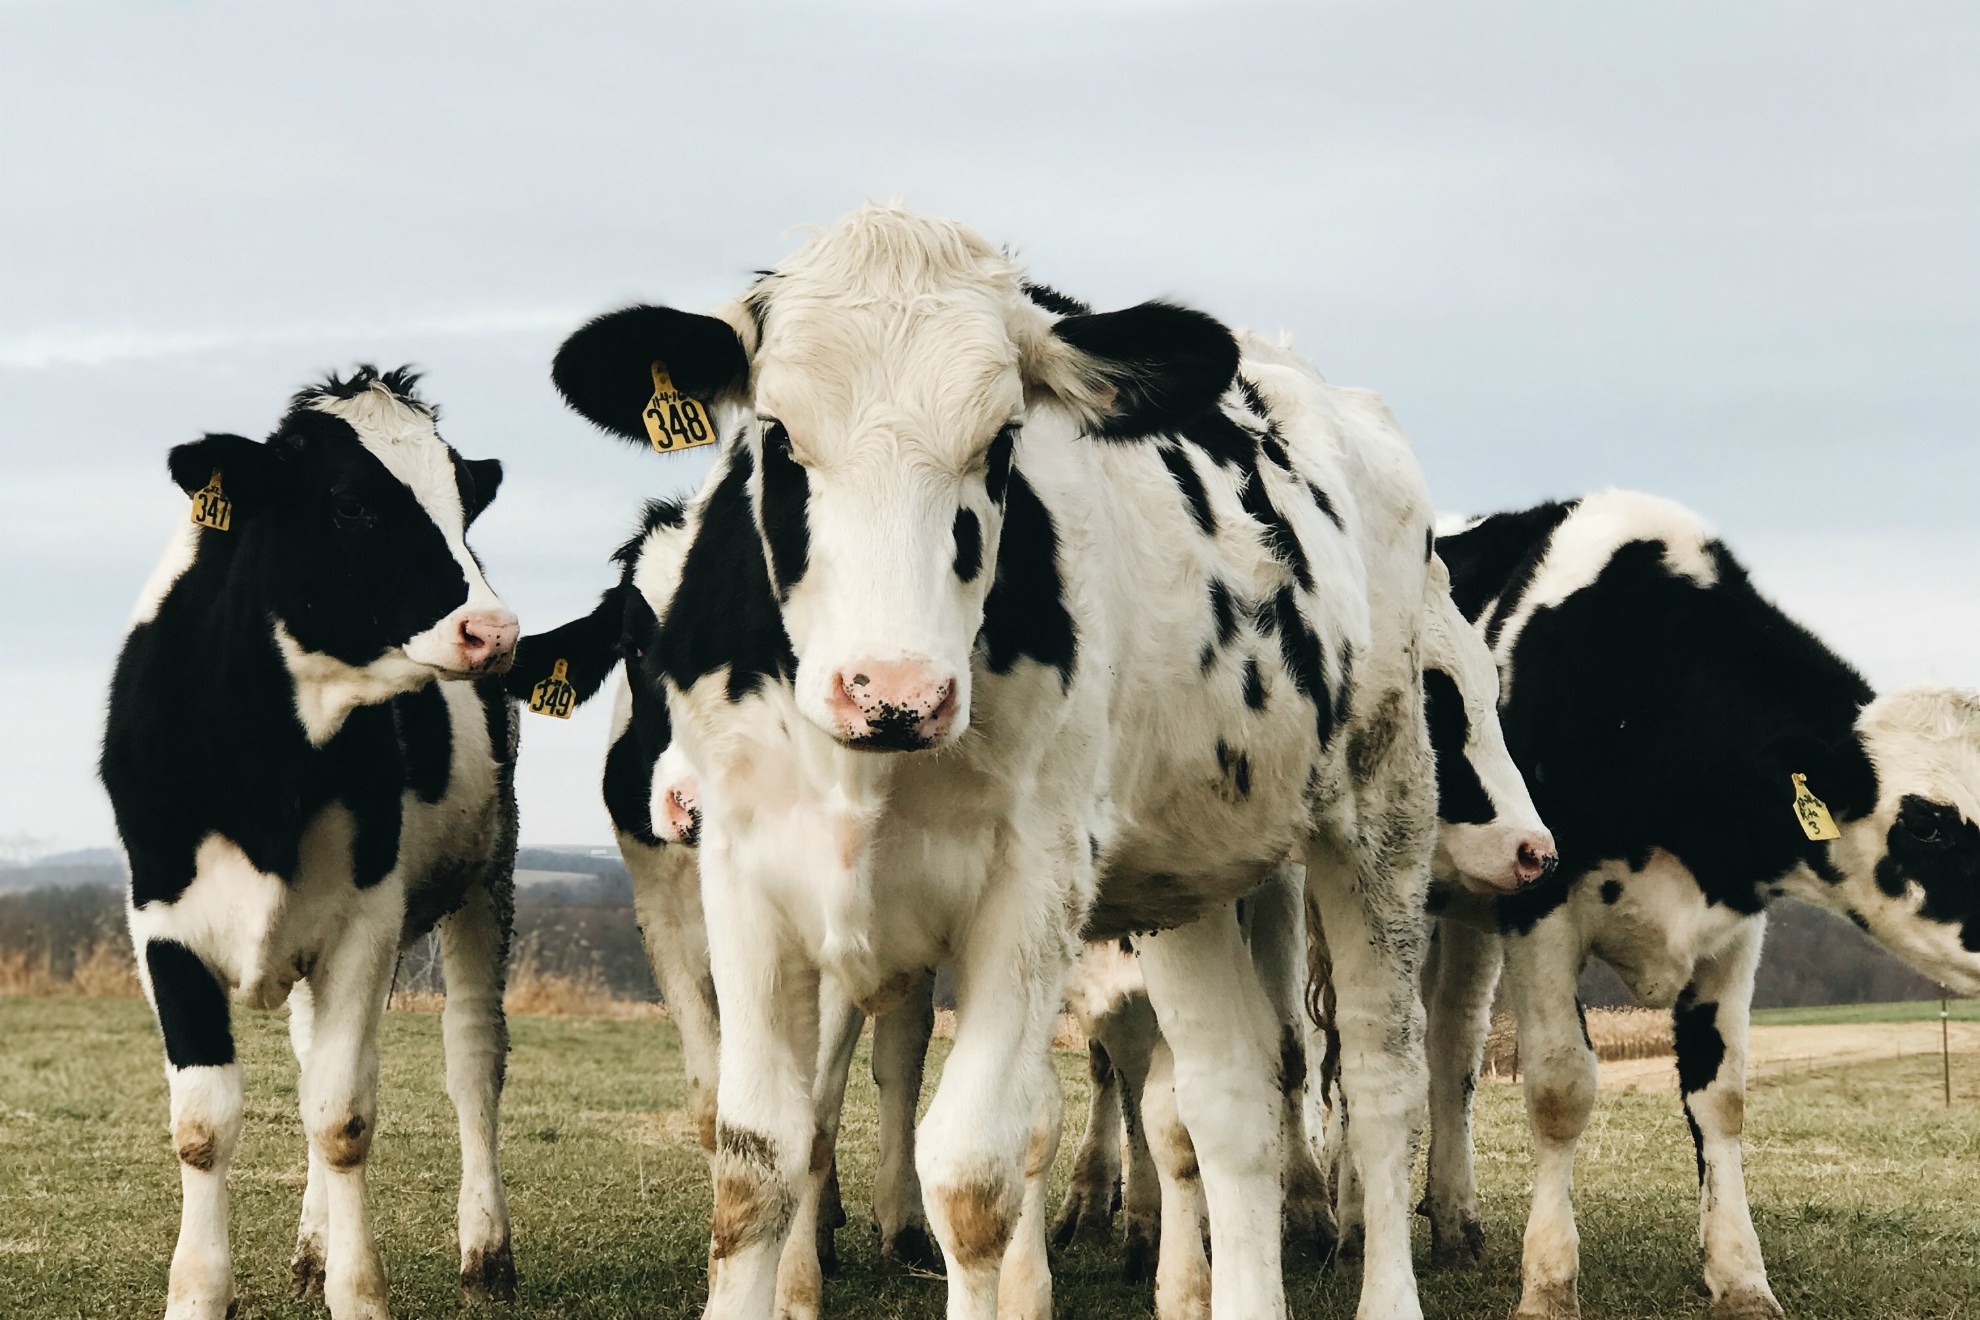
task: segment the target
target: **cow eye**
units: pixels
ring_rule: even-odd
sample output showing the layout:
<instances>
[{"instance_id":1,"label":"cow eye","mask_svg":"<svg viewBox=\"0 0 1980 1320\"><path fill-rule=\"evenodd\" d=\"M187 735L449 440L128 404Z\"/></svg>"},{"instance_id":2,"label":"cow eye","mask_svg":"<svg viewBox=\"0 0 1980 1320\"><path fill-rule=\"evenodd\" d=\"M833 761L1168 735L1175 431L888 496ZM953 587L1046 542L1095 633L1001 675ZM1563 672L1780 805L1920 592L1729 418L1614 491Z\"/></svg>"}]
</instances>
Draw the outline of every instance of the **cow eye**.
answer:
<instances>
[{"instance_id":1,"label":"cow eye","mask_svg":"<svg viewBox=\"0 0 1980 1320\"><path fill-rule=\"evenodd\" d=\"M373 520L369 512L361 502L348 495L340 495L334 499L332 507L333 515L338 523L345 526L365 526L370 524Z\"/></svg>"},{"instance_id":2,"label":"cow eye","mask_svg":"<svg viewBox=\"0 0 1980 1320\"><path fill-rule=\"evenodd\" d=\"M1945 842L1945 835L1936 821L1907 818L1903 824L1907 836L1915 843L1927 846L1937 846Z\"/></svg>"}]
</instances>

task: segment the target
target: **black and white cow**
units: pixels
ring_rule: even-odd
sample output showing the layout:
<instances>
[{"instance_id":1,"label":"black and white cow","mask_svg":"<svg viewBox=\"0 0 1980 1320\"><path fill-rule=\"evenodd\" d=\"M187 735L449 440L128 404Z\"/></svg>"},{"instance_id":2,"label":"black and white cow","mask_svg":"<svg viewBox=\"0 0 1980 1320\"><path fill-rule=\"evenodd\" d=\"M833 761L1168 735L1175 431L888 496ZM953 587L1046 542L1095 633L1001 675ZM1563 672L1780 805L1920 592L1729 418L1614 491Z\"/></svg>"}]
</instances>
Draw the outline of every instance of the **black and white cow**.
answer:
<instances>
[{"instance_id":1,"label":"black and white cow","mask_svg":"<svg viewBox=\"0 0 1980 1320\"><path fill-rule=\"evenodd\" d=\"M1407 1154L1426 1090L1417 992L1435 791L1416 655L1431 523L1416 462L1378 399L1328 386L1301 361L1195 313L1157 303L1103 316L1024 283L1016 265L961 225L871 207L826 230L717 316L638 306L593 321L561 348L553 375L576 410L610 431L641 440L660 376L709 407L723 441L678 578L647 593L664 602L658 646L674 727L700 777L702 893L722 1019L709 1315L769 1315L780 1251L804 1189L823 1175L816 1101L820 987L871 1013L894 1006L936 962L954 960L959 1001L956 1041L916 1147L929 1218L946 1257L953 1317L1010 1315L1049 1311L1041 1196L1059 1122L1046 1045L1081 934L1134 936L1176 1065L1176 1094L1201 1164L1215 1239L1212 1308L1221 1315L1281 1315L1279 1030L1240 941L1233 903L1299 853L1337 952L1355 1148L1369 1198L1363 1315L1419 1315L1408 1251Z\"/></svg>"},{"instance_id":2,"label":"black and white cow","mask_svg":"<svg viewBox=\"0 0 1980 1320\"><path fill-rule=\"evenodd\" d=\"M234 1301L225 1182L244 1114L228 1001L266 1009L288 1000L310 1166L292 1278L301 1292L321 1289L337 1320L386 1316L386 1284L364 1201L365 1166L377 1122L377 1030L398 950L438 924L445 963L447 1086L459 1114L463 1162L459 1212L462 1287L471 1293L513 1294L510 1229L497 1160L497 1111L508 1046L501 999L512 903L515 720L498 678L510 662L518 624L490 588L463 537L500 485L499 462L462 460L443 440L410 372L366 369L300 392L267 442L212 434L170 452L172 480L212 511L222 527L183 525L140 599L113 677L101 767L130 867L129 921L140 977L163 1033L184 1208L166 1312L174 1320L220 1320Z\"/></svg>"},{"instance_id":3,"label":"black and white cow","mask_svg":"<svg viewBox=\"0 0 1980 1320\"><path fill-rule=\"evenodd\" d=\"M1749 1007L1769 899L1786 893L1847 916L1919 971L1967 993L1980 988L1980 696L1944 688L1913 688L1877 697L1857 673L1757 592L1740 563L1689 510L1644 494L1614 491L1478 520L1439 539L1459 603L1497 657L1504 684L1500 715L1507 743L1560 847L1560 867L1544 882L1480 908L1459 898L1442 913L1437 944L1447 985L1431 997L1435 1110L1429 1209L1436 1238L1457 1255L1479 1250L1468 1116L1453 1098L1470 1092L1503 951L1517 1023L1537 1172L1523 1259L1522 1317L1576 1316L1578 1255L1570 1192L1573 1151L1596 1102L1596 1061L1577 1016L1576 980L1591 954L1609 962L1643 1004L1673 1007L1679 1088L1697 1148L1705 1277L1715 1317L1780 1317L1748 1210L1740 1148ZM1811 837L1796 806L1803 786L1834 820L1830 838Z\"/></svg>"}]
</instances>

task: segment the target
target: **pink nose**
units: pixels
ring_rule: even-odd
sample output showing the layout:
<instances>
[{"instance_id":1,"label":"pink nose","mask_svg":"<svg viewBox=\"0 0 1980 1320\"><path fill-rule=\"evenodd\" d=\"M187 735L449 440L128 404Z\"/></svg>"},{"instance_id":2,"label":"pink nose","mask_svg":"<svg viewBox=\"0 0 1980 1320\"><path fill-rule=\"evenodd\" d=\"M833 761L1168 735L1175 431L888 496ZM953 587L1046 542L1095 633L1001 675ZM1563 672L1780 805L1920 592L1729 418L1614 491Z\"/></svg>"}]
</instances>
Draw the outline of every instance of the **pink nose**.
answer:
<instances>
[{"instance_id":1,"label":"pink nose","mask_svg":"<svg viewBox=\"0 0 1980 1320\"><path fill-rule=\"evenodd\" d=\"M690 845L698 844L701 816L698 799L698 786L692 778L675 783L663 795L661 818L658 832L662 838L672 842Z\"/></svg>"},{"instance_id":2,"label":"pink nose","mask_svg":"<svg viewBox=\"0 0 1980 1320\"><path fill-rule=\"evenodd\" d=\"M1520 885L1530 884L1553 871L1558 859L1551 836L1543 833L1526 836L1518 842L1513 869L1516 880Z\"/></svg>"},{"instance_id":3,"label":"pink nose","mask_svg":"<svg viewBox=\"0 0 1980 1320\"><path fill-rule=\"evenodd\" d=\"M846 668L835 675L826 699L839 736L851 745L880 750L915 750L932 746L950 730L956 711L956 683L926 664L915 662L866 662Z\"/></svg>"},{"instance_id":4,"label":"pink nose","mask_svg":"<svg viewBox=\"0 0 1980 1320\"><path fill-rule=\"evenodd\" d=\"M477 673L497 674L506 672L512 662L520 627L515 616L505 610L479 610L460 616L457 643L464 669Z\"/></svg>"}]
</instances>

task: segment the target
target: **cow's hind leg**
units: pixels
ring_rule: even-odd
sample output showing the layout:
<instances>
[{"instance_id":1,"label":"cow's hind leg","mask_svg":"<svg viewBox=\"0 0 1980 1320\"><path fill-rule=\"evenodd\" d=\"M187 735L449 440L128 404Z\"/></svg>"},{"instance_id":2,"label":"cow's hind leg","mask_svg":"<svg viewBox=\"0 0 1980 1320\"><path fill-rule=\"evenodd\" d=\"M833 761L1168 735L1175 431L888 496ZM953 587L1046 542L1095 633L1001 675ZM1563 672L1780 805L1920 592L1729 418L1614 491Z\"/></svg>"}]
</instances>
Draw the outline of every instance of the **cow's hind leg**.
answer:
<instances>
[{"instance_id":1,"label":"cow's hind leg","mask_svg":"<svg viewBox=\"0 0 1980 1320\"><path fill-rule=\"evenodd\" d=\"M514 1299L516 1284L509 1217L499 1163L499 1103L506 1072L508 1036L502 1000L510 919L506 880L500 893L486 884L471 885L463 905L444 919L439 928L446 986L443 1021L447 1089L458 1116L462 1172L457 1211L462 1298Z\"/></svg>"},{"instance_id":2,"label":"cow's hind leg","mask_svg":"<svg viewBox=\"0 0 1980 1320\"><path fill-rule=\"evenodd\" d=\"M812 1107L816 1118L805 1179L779 1263L776 1298L777 1320L814 1320L820 1310L824 1272L819 1245L823 1201L832 1170L849 1068L866 1016L827 978L821 978L818 1061L812 1089Z\"/></svg>"},{"instance_id":3,"label":"cow's hind leg","mask_svg":"<svg viewBox=\"0 0 1980 1320\"><path fill-rule=\"evenodd\" d=\"M291 1264L291 1290L297 1298L319 1295L323 1292L327 1245L327 1177L322 1158L314 1143L307 1142L307 1171L297 1240ZM314 1008L313 994L307 980L294 984L288 997L290 1041L299 1069L306 1068L313 1034Z\"/></svg>"},{"instance_id":4,"label":"cow's hind leg","mask_svg":"<svg viewBox=\"0 0 1980 1320\"><path fill-rule=\"evenodd\" d=\"M1490 1022L1491 1005L1503 958L1498 936L1449 919L1440 922L1425 975L1431 1124L1428 1183L1423 1208L1430 1221L1433 1261L1440 1263L1473 1263L1483 1260L1486 1242L1477 1206L1472 1125L1473 1100Z\"/></svg>"},{"instance_id":5,"label":"cow's hind leg","mask_svg":"<svg viewBox=\"0 0 1980 1320\"><path fill-rule=\"evenodd\" d=\"M233 1306L227 1175L243 1123L243 1099L240 1068L235 1058L227 995L218 980L193 951L174 941L152 938L140 949L141 979L159 1023L166 1051L172 1136L181 1174L182 1208L180 1232L170 1267L166 1320L223 1320Z\"/></svg>"},{"instance_id":6,"label":"cow's hind leg","mask_svg":"<svg viewBox=\"0 0 1980 1320\"><path fill-rule=\"evenodd\" d=\"M1771 1291L1746 1195L1741 1148L1750 1003L1765 927L1764 916L1750 919L1730 947L1701 965L1672 1013L1681 1097L1697 1150L1700 1191L1700 1235L1704 1256L1704 1278L1712 1299L1712 1320L1780 1320L1785 1313Z\"/></svg>"},{"instance_id":7,"label":"cow's hind leg","mask_svg":"<svg viewBox=\"0 0 1980 1320\"><path fill-rule=\"evenodd\" d=\"M1120 1080L1104 1042L1090 1036L1087 1047L1090 1088L1087 1122L1077 1150L1068 1194L1052 1229L1052 1245L1064 1248L1077 1239L1103 1240L1108 1236L1121 1195L1122 1103Z\"/></svg>"},{"instance_id":8,"label":"cow's hind leg","mask_svg":"<svg viewBox=\"0 0 1980 1320\"><path fill-rule=\"evenodd\" d=\"M1204 1238L1208 1218L1195 1148L1176 1108L1173 1055L1165 1041L1156 1040L1138 1099L1159 1191L1159 1247L1154 1264L1155 1310L1158 1320L1207 1320L1210 1314L1211 1276Z\"/></svg>"},{"instance_id":9,"label":"cow's hind leg","mask_svg":"<svg viewBox=\"0 0 1980 1320\"><path fill-rule=\"evenodd\" d=\"M873 1216L880 1235L880 1254L884 1267L923 1270L939 1269L941 1259L928 1233L915 1161L915 1127L928 1047L934 1027L934 975L931 970L910 989L906 1001L875 1021L870 1068L878 1096L878 1153L873 1186Z\"/></svg>"},{"instance_id":10,"label":"cow's hind leg","mask_svg":"<svg viewBox=\"0 0 1980 1320\"><path fill-rule=\"evenodd\" d=\"M678 1030L698 1141L712 1161L715 1147L716 1085L719 1067L720 1029L709 955L709 938L702 903L696 849L680 844L649 845L622 831L616 837L633 883L635 914L652 972L670 1018Z\"/></svg>"}]
</instances>

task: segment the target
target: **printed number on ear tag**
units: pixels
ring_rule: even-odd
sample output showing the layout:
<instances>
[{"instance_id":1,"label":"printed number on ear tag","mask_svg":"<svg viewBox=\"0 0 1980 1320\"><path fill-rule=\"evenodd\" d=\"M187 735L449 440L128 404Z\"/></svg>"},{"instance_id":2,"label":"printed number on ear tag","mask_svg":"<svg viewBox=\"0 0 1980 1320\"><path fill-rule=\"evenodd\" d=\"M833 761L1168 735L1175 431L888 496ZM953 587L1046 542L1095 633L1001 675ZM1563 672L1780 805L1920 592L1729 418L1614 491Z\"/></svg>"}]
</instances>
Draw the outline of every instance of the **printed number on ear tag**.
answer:
<instances>
[{"instance_id":1,"label":"printed number on ear tag","mask_svg":"<svg viewBox=\"0 0 1980 1320\"><path fill-rule=\"evenodd\" d=\"M532 687L527 706L529 711L562 719L570 718L576 703L575 689L567 679L568 669L567 660L559 659L554 663L552 675Z\"/></svg>"},{"instance_id":2,"label":"printed number on ear tag","mask_svg":"<svg viewBox=\"0 0 1980 1320\"><path fill-rule=\"evenodd\" d=\"M1840 831L1825 803L1808 788L1805 775L1796 772L1791 778L1795 791L1793 807L1798 822L1809 840L1814 841L1836 840L1841 837Z\"/></svg>"},{"instance_id":3,"label":"printed number on ear tag","mask_svg":"<svg viewBox=\"0 0 1980 1320\"><path fill-rule=\"evenodd\" d=\"M189 518L194 524L222 532L230 530L232 506L231 500L223 494L220 471L216 469L212 473L206 486L193 494Z\"/></svg>"},{"instance_id":4,"label":"printed number on ear tag","mask_svg":"<svg viewBox=\"0 0 1980 1320\"><path fill-rule=\"evenodd\" d=\"M674 384L665 364L655 360L651 365L654 392L642 415L653 450L665 454L713 443L716 438L715 430L701 402L679 390Z\"/></svg>"}]
</instances>

